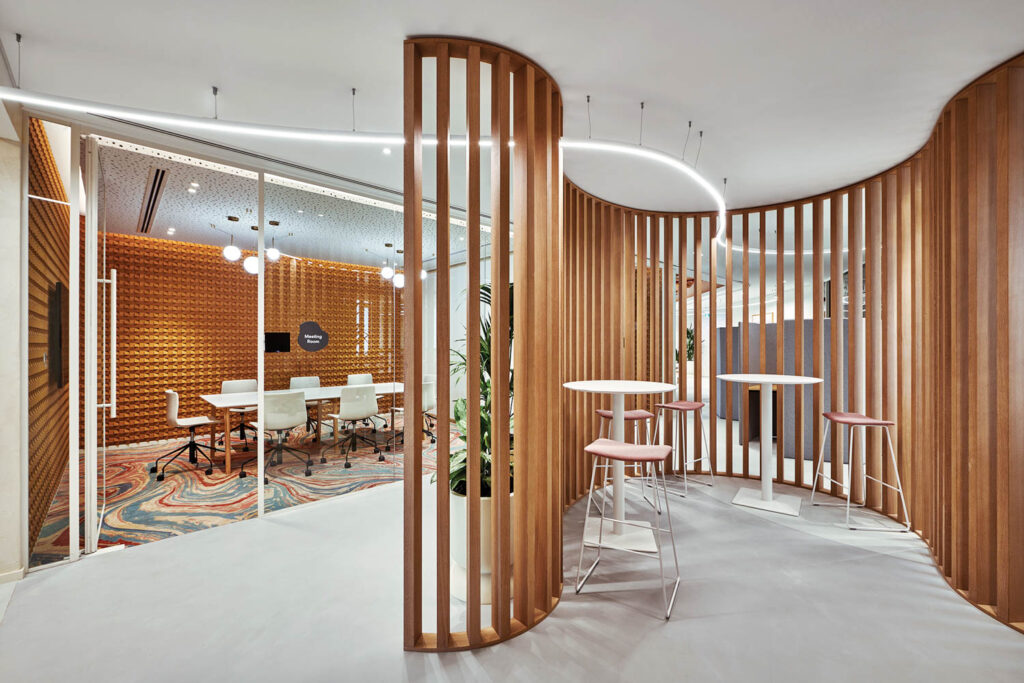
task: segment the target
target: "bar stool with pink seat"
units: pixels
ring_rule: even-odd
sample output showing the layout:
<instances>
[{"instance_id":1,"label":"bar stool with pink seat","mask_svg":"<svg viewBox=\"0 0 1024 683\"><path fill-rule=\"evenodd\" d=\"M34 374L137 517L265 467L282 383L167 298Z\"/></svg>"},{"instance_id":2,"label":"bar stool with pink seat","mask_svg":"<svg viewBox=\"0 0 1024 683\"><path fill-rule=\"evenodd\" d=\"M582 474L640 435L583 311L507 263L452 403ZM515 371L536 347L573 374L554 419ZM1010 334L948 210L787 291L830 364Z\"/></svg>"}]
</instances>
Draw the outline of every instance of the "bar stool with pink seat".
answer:
<instances>
[{"instance_id":1,"label":"bar stool with pink seat","mask_svg":"<svg viewBox=\"0 0 1024 683\"><path fill-rule=\"evenodd\" d=\"M642 422L644 425L644 443L651 444L651 422L656 416L652 413L643 409L636 409L624 411L624 422L628 424L632 422L634 433L634 443L641 443L639 436L639 427ZM596 409L595 412L601 419L598 438L606 438L610 437L611 423L613 416L613 411L606 409Z\"/></svg>"},{"instance_id":2,"label":"bar stool with pink seat","mask_svg":"<svg viewBox=\"0 0 1024 683\"><path fill-rule=\"evenodd\" d=\"M688 453L686 440L684 436L683 421L687 413L695 413L695 420L699 425L701 440L706 455L694 459L693 463L696 469L699 463L708 460L711 482L697 482L712 487L714 483L714 471L708 449L703 423L702 410L705 404L699 401L677 400L669 403L661 403L654 405L659 411L658 421L656 421L654 442L658 442L658 436L664 429L665 411L670 411L675 415L682 444L682 455L681 462L684 485L684 496L688 491L687 463Z\"/></svg>"},{"instance_id":3,"label":"bar stool with pink seat","mask_svg":"<svg viewBox=\"0 0 1024 683\"><path fill-rule=\"evenodd\" d=\"M656 418L654 414L644 409L625 410L623 415L624 423L624 436L628 433L629 425L633 425L634 444L652 444L651 422ZM600 418L598 438L611 438L611 424L613 417L613 411L606 409L596 409L595 412ZM640 466L640 475L641 491L645 487L648 473ZM640 428L641 422L644 426L644 440L640 441ZM645 493L645 500L653 506L655 502L647 498ZM637 474L635 470L633 475Z\"/></svg>"},{"instance_id":4,"label":"bar stool with pink seat","mask_svg":"<svg viewBox=\"0 0 1024 683\"><path fill-rule=\"evenodd\" d=\"M884 430L896 480L896 487L866 474L865 449L860 449L862 481L862 489L866 490L866 481L870 479L889 489L897 490L906 522L904 528L860 527L850 525L850 513L852 489L852 481L847 487L846 506L846 526L852 530L893 531L906 532L910 530L909 516L900 479L894 450L892 445L889 427L896 424L892 421L868 417L862 414L845 412L827 412L822 414L826 421L826 427L815 475L812 485L811 504L822 506L841 506L843 503L814 503L817 482L819 477L841 486L839 482L821 473L824 457L824 451L827 443L828 431L831 424L846 425L849 448L848 458L852 475L853 455L853 430L857 427L862 427L862 434L868 428L880 428ZM863 503L854 505L854 507L863 507ZM833 472L837 463L832 463ZM843 467L840 461L839 467Z\"/></svg>"},{"instance_id":5,"label":"bar stool with pink seat","mask_svg":"<svg viewBox=\"0 0 1024 683\"><path fill-rule=\"evenodd\" d=\"M670 617L681 578L668 501L664 468L666 459L672 454L671 446L629 444L600 438L585 447L584 451L594 457L590 488L588 498L576 580L575 593L579 593L600 562L602 549L618 550L648 557L658 557L666 621ZM636 520L616 519L606 515L606 504L608 496L603 496L599 508L599 527L596 542L587 540L586 530L594 503L596 475L598 469L604 470L603 487L607 491L613 460L642 467L651 466L654 496L658 499L653 524ZM616 545L615 540L620 525L649 530L653 536L653 548L649 550L629 548L624 544ZM670 598L665 577L664 559L661 548L661 535L667 533L671 540L676 574ZM589 546L597 548L597 557L581 578L585 549ZM667 527L663 528L660 522L667 519ZM606 523L611 523L611 529L605 531Z\"/></svg>"}]
</instances>

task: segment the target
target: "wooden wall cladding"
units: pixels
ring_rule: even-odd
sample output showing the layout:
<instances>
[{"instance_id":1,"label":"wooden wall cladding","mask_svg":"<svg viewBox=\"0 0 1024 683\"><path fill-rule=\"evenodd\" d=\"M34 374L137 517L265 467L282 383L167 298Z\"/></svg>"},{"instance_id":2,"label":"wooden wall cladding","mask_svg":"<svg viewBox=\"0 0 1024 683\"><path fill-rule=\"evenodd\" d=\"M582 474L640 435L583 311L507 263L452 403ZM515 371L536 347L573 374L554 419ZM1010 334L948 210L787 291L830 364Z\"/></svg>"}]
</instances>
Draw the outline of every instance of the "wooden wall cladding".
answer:
<instances>
[{"instance_id":1,"label":"wooden wall cladding","mask_svg":"<svg viewBox=\"0 0 1024 683\"><path fill-rule=\"evenodd\" d=\"M49 366L62 360L49 356L49 296L57 282L68 287L69 255L69 212L65 190L42 122L32 118L29 123L29 195L66 202L62 204L31 197L28 204L29 251L28 256L28 332L29 530L29 548L33 547L56 491L65 474L68 461L68 385L60 386L50 380Z\"/></svg>"},{"instance_id":2,"label":"wooden wall cladding","mask_svg":"<svg viewBox=\"0 0 1024 683\"><path fill-rule=\"evenodd\" d=\"M793 215L792 225L810 231L810 245L798 231L793 270L777 280L779 313L788 287L796 294L796 318L813 320L810 357L780 359L803 373L832 379L829 392L819 386L797 401L813 405L812 419L801 426L812 434L815 462L784 469L781 458L775 477L781 482L808 488L823 436L822 411L847 407L896 421L893 439L914 530L929 544L941 573L964 597L1007 624L1024 631L1024 337L1018 332L1024 328L1024 56L1019 56L977 79L947 104L923 149L896 167L849 187L784 204L730 211L727 225L742 224L742 320L748 320L749 291L760 292L762 326L765 318L765 218ZM562 365L573 379L616 377L672 381L685 388L687 378L663 376L674 348L656 344L656 330L672 323L672 307L652 305L650 295L677 275L648 257L648 244L669 243L657 219L637 210L604 202L566 181L563 223L566 264L563 281L568 302ZM567 504L585 493L587 464L581 448L598 435L591 400L570 396L562 434L565 457L562 495ZM715 271L720 251L697 226L715 216L678 213L660 224L677 224L678 264L688 264L699 283L706 255ZM853 466L853 496L878 512L902 521L895 494L871 483L861 488L859 464ZM825 302L825 283L843 278L841 263L827 255L848 248L851 278L849 341L844 352L844 330L838 322L844 303L841 288L831 287L831 302ZM867 472L893 485L896 475L876 434L863 441ZM698 352L706 336L712 359L719 353L715 324L704 330L699 298L693 321L679 320L680 339L688 323L694 327ZM718 459L716 473L752 477L749 450L743 449L741 467ZM759 278L752 281L748 267L748 236L761 244ZM743 335L743 370L766 368L763 326L759 366ZM842 439L831 432L826 452L843 453ZM715 415L719 398L712 388L705 417ZM842 486L827 486L825 491L845 496ZM829 307L838 321L825 329ZM720 441L714 429L708 437L712 448ZM690 395L702 401L699 380ZM780 430L779 445L795 437ZM797 346L807 344L799 325ZM608 218L624 213L625 225ZM620 270L629 286L621 287Z\"/></svg>"},{"instance_id":3,"label":"wooden wall cladding","mask_svg":"<svg viewBox=\"0 0 1024 683\"><path fill-rule=\"evenodd\" d=\"M213 414L200 395L219 392L222 380L255 378L257 361L257 279L243 270L240 262L226 262L219 247L108 232L105 239L107 266L118 270L118 417L107 422L107 443L114 445L182 437L181 431L166 425L164 389L173 389L179 393L181 416ZM394 305L401 315L401 300L393 301L394 287L380 277L378 269L319 260L283 258L266 266L266 330L291 334L291 352L266 355L266 389L286 389L292 376L319 375L322 385L345 385L349 373L372 373L376 381L389 381L400 373L401 356L394 348ZM327 348L314 352L299 350L295 337L303 321L317 321L330 337Z\"/></svg>"},{"instance_id":4,"label":"wooden wall cladding","mask_svg":"<svg viewBox=\"0 0 1024 683\"><path fill-rule=\"evenodd\" d=\"M424 631L422 454L419 439L405 439L404 643L407 650L439 651L475 648L501 642L530 628L554 608L561 593L562 440L558 438L564 406L573 400L561 387L562 362L559 333L564 323L560 296L562 260L560 139L562 115L559 88L543 70L523 56L491 44L456 38L408 38L404 48L404 168L406 269L417 273L422 263L423 159L423 66L436 68L436 152L439 225L449 215L448 184L451 65L454 59L465 63L465 114L467 125L467 303L461 306L445 307L446 298L438 296L438 327L446 329L452 313L465 311L468 349L478 349L480 260L481 97L491 98L491 185L492 341L490 374L492 378L491 446L492 586L490 625L481 624L481 584L480 389L479 354L469 353L466 388L468 402L466 622L465 631L452 631L450 618L448 537L450 533L447 453L439 448L436 529L438 541L435 632ZM422 287L417 278L409 278L406 288L405 347L405 410L420 413L423 358ZM515 354L515 497L512 492L511 412L501 399L508 397L509 351ZM504 333L513 313L507 285L514 280L515 345ZM448 365L447 338L438 337L438 367ZM448 268L438 268L438 293L448 291ZM481 69L489 67L491 92L481 93ZM448 401L438 401L438 422L448 422ZM513 277L509 257L513 236L516 255Z\"/></svg>"}]
</instances>

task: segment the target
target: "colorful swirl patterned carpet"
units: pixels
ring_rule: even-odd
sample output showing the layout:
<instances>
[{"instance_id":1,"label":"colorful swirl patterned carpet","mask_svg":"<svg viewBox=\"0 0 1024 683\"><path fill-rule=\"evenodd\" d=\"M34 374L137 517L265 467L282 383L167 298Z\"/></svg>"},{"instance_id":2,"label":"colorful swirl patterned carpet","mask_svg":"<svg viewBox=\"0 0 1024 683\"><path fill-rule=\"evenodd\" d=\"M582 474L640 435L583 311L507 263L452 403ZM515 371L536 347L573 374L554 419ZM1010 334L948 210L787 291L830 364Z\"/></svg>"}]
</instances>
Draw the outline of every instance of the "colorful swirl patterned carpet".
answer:
<instances>
[{"instance_id":1,"label":"colorful swirl patterned carpet","mask_svg":"<svg viewBox=\"0 0 1024 683\"><path fill-rule=\"evenodd\" d=\"M221 453L214 458L215 472L207 477L202 457L199 465L190 465L184 455L168 468L165 480L159 483L149 469L155 459L185 441L112 449L106 456L106 511L98 546L137 545L256 516L257 494L254 462L246 468L250 476L239 478L239 465L251 455L243 452L233 453L233 472L225 475ZM324 449L328 462L321 465L319 455L321 449L304 430L296 430L287 445L313 453L312 475L304 476L305 464L285 452L282 464L267 466L266 511L272 511L402 480L402 452L384 452L385 462L380 462L370 446L363 444L349 455L350 469L343 468L344 458L328 437ZM59 560L68 555L68 482L66 477L58 490L31 555L31 565L35 566ZM436 471L436 446L426 438L423 443L423 470L425 474ZM451 436L454 451L458 436L453 432ZM359 432L371 437L369 429Z\"/></svg>"}]
</instances>

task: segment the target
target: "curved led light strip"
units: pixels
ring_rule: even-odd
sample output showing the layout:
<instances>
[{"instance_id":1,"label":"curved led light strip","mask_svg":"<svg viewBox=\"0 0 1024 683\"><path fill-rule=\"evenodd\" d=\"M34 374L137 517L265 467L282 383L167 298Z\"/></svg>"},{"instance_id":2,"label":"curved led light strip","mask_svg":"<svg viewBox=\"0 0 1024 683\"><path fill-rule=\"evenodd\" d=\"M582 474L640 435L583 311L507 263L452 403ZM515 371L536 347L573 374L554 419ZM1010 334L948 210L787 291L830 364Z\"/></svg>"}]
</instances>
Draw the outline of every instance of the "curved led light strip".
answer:
<instances>
[{"instance_id":1,"label":"curved led light strip","mask_svg":"<svg viewBox=\"0 0 1024 683\"><path fill-rule=\"evenodd\" d=\"M663 152L649 148L636 145L604 141L598 141L587 139L577 139L561 138L560 145L562 149L576 149L609 152L637 157L658 162L680 172L699 186L709 195L717 206L719 222L713 240L719 241L720 235L726 223L726 207L724 197L699 173L691 166L681 160Z\"/></svg>"},{"instance_id":2,"label":"curved led light strip","mask_svg":"<svg viewBox=\"0 0 1024 683\"><path fill-rule=\"evenodd\" d=\"M0 99L32 106L122 119L156 125L267 138L348 144L405 145L403 135L332 131L230 122L220 120L161 113L125 107L106 105L76 99L39 94L7 87L0 87ZM711 197L718 209L719 221L714 238L717 243L726 223L726 208L724 198L709 182L692 167L681 160L651 148L615 142L561 138L560 148L616 153L658 162L682 174L696 183ZM449 146L463 146L467 144L465 136L449 138ZM437 145L435 136L423 136L423 145ZM481 148L491 146L490 139L480 139Z\"/></svg>"}]
</instances>

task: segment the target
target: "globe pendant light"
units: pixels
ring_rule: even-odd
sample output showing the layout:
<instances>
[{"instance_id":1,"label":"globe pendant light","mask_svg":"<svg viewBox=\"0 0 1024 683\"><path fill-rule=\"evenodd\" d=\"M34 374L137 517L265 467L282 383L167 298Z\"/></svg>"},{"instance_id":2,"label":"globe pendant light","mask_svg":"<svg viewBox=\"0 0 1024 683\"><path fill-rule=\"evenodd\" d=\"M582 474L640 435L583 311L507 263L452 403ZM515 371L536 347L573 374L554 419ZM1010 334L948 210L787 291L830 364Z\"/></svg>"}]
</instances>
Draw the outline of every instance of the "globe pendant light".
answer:
<instances>
[{"instance_id":1,"label":"globe pendant light","mask_svg":"<svg viewBox=\"0 0 1024 683\"><path fill-rule=\"evenodd\" d=\"M393 283L395 288L400 289L404 288L405 281L405 277L403 273L395 273L393 277Z\"/></svg>"},{"instance_id":2,"label":"globe pendant light","mask_svg":"<svg viewBox=\"0 0 1024 683\"><path fill-rule=\"evenodd\" d=\"M257 274L259 269L259 262L257 256L249 256L244 259L243 263L243 267L245 271L251 274Z\"/></svg>"},{"instance_id":3,"label":"globe pendant light","mask_svg":"<svg viewBox=\"0 0 1024 683\"><path fill-rule=\"evenodd\" d=\"M241 252L239 248L233 244L233 235L231 235L231 240L230 244L225 246L222 252L225 259L231 262L237 261L241 256Z\"/></svg>"},{"instance_id":4,"label":"globe pendant light","mask_svg":"<svg viewBox=\"0 0 1024 683\"><path fill-rule=\"evenodd\" d=\"M275 242L276 238L272 238L272 247L265 249L265 255L268 260L275 262L279 260L280 256L280 251L276 249Z\"/></svg>"},{"instance_id":5,"label":"globe pendant light","mask_svg":"<svg viewBox=\"0 0 1024 683\"><path fill-rule=\"evenodd\" d=\"M385 265L381 270L381 275L384 280L390 280L395 277L395 273L394 269L389 265Z\"/></svg>"}]
</instances>

